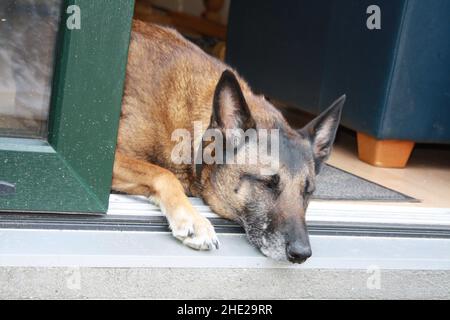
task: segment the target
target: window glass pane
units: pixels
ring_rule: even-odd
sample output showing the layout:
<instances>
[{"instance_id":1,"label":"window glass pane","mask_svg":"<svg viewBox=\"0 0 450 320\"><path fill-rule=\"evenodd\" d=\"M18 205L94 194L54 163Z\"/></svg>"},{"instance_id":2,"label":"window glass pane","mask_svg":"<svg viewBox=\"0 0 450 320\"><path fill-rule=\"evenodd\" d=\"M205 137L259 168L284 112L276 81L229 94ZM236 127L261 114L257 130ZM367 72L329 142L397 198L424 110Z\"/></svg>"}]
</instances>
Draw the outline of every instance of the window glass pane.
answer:
<instances>
[{"instance_id":1,"label":"window glass pane","mask_svg":"<svg viewBox=\"0 0 450 320\"><path fill-rule=\"evenodd\" d=\"M0 136L7 136L45 138L47 134L47 122L50 103L51 87L57 30L59 25L61 5L62 0L0 0Z\"/></svg>"}]
</instances>

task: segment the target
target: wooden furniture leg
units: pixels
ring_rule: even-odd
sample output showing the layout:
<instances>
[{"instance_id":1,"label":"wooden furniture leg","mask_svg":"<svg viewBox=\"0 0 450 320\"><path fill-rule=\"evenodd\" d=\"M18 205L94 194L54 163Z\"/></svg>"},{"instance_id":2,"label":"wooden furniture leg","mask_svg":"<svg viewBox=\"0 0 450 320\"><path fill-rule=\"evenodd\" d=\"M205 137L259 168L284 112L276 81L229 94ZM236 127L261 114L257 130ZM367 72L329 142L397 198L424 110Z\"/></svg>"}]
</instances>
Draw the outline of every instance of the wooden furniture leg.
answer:
<instances>
[{"instance_id":1,"label":"wooden furniture leg","mask_svg":"<svg viewBox=\"0 0 450 320\"><path fill-rule=\"evenodd\" d=\"M375 138L360 132L357 132L358 155L359 159L374 166L380 167L397 168L404 168L407 163L415 144L413 141L399 140L378 140Z\"/></svg>"}]
</instances>

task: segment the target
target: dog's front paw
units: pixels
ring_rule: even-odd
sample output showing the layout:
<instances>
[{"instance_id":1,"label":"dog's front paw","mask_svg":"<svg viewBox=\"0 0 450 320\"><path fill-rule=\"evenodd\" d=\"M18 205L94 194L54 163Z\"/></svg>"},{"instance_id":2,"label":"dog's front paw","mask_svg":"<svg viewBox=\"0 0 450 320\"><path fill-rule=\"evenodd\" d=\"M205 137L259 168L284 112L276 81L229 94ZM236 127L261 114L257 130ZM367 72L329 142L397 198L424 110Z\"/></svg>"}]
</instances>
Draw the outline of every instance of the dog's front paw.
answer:
<instances>
[{"instance_id":1,"label":"dog's front paw","mask_svg":"<svg viewBox=\"0 0 450 320\"><path fill-rule=\"evenodd\" d=\"M177 213L169 222L173 236L180 240L186 245L197 250L210 250L214 248L219 249L219 242L214 229L209 220L200 215L194 211L191 210L181 209Z\"/></svg>"}]
</instances>

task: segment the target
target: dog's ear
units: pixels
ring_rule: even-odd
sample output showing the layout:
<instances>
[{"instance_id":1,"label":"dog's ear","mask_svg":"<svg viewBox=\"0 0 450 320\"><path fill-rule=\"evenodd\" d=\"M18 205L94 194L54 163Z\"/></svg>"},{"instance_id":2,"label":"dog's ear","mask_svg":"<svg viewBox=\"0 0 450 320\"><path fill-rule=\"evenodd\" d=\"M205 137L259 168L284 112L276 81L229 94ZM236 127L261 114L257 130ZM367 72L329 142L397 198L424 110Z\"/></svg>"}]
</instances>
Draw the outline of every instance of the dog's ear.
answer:
<instances>
[{"instance_id":1,"label":"dog's ear","mask_svg":"<svg viewBox=\"0 0 450 320\"><path fill-rule=\"evenodd\" d=\"M225 70L222 74L220 80L219 80L215 90L213 102L213 108L210 127L223 130L230 129L241 129L245 130L250 128L254 128L255 124L247 104L236 76L230 70Z\"/></svg>"},{"instance_id":2,"label":"dog's ear","mask_svg":"<svg viewBox=\"0 0 450 320\"><path fill-rule=\"evenodd\" d=\"M320 172L321 164L329 157L340 121L342 109L346 99L345 94L338 99L328 108L303 128L300 131L301 134L310 140L312 145L315 164L316 174Z\"/></svg>"}]
</instances>

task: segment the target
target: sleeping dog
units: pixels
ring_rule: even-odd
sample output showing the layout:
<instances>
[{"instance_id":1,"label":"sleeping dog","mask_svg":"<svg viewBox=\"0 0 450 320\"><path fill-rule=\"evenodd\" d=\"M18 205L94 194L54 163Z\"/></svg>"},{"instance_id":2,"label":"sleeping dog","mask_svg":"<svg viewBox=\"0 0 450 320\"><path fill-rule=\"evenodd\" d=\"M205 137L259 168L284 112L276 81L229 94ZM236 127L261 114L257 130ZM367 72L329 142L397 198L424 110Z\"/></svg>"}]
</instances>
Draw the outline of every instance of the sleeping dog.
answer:
<instances>
[{"instance_id":1,"label":"sleeping dog","mask_svg":"<svg viewBox=\"0 0 450 320\"><path fill-rule=\"evenodd\" d=\"M245 230L250 242L265 255L275 259L301 263L311 256L311 248L304 216L315 185L315 177L330 153L338 126L345 96L341 97L320 115L299 131L291 128L278 110L262 96L254 94L248 84L230 67L205 53L174 30L135 21L131 36L125 86L113 176L113 189L124 193L145 195L158 204L167 218L173 235L187 246L200 250L218 248L219 243L212 224L197 212L188 200L187 195L200 197L220 216L238 222ZM269 139L268 148L272 151L252 162L204 161L202 151L207 149L215 160L225 160L225 153L230 153L237 159L247 159L245 155L259 149L261 136L250 139L244 134L250 130L257 133L264 130L277 133L276 140ZM175 161L180 140L174 139L174 131L195 135L195 124L200 124L202 138L208 130L213 132L214 139L192 139L184 150L189 161Z\"/></svg>"}]
</instances>

